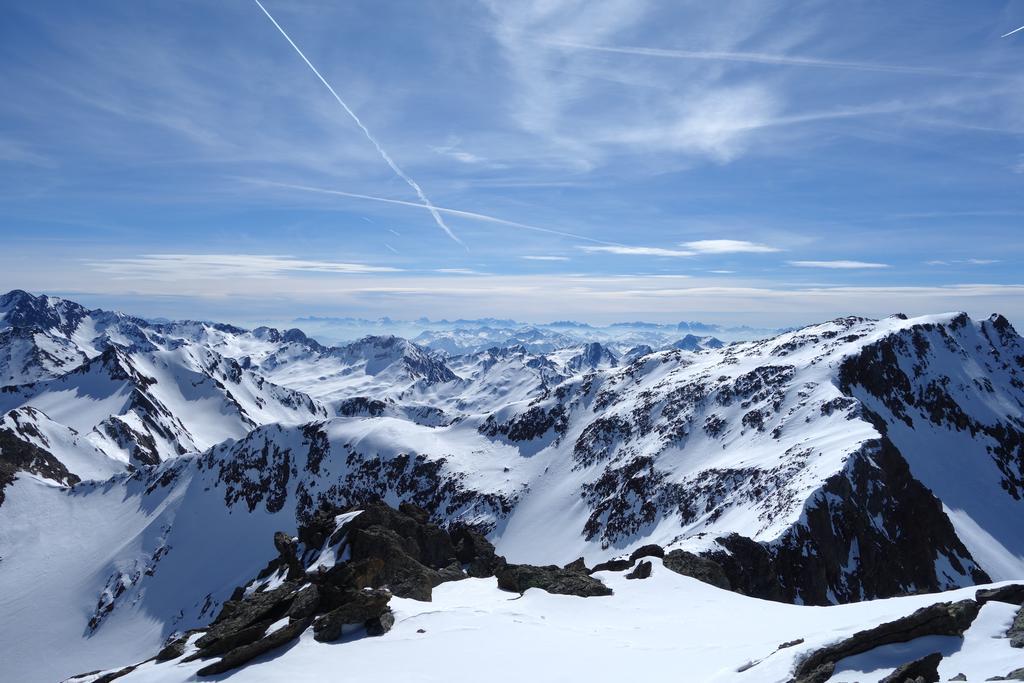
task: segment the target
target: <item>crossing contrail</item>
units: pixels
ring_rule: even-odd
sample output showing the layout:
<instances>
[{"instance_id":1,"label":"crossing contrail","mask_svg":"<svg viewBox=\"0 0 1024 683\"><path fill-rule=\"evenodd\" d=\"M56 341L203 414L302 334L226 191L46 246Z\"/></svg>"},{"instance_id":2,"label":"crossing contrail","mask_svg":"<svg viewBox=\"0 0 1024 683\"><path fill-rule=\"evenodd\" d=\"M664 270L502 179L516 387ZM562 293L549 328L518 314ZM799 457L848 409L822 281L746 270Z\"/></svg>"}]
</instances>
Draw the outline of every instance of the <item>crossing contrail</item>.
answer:
<instances>
[{"instance_id":1,"label":"crossing contrail","mask_svg":"<svg viewBox=\"0 0 1024 683\"><path fill-rule=\"evenodd\" d=\"M621 243L602 240L568 232L527 224L469 211L443 207L434 207L440 213L456 216L482 222L501 225L535 232L539 232L609 246L624 247ZM347 192L336 190L243 177L241 181L262 185L285 188L307 192L365 200L402 206L426 208L425 204L408 201ZM396 231L388 229L397 235Z\"/></svg>"},{"instance_id":2,"label":"crossing contrail","mask_svg":"<svg viewBox=\"0 0 1024 683\"><path fill-rule=\"evenodd\" d=\"M1007 37L1016 33L1020 31L1024 30L1024 26L1022 26L1005 34L1000 37L1004 38Z\"/></svg>"},{"instance_id":3,"label":"crossing contrail","mask_svg":"<svg viewBox=\"0 0 1024 683\"><path fill-rule=\"evenodd\" d=\"M407 183L414 191L421 201L423 206L429 211L437 225L453 240L460 244L464 244L446 224L440 214L418 184L399 167L352 109L347 105L330 84L320 73L301 50L259 0L253 0L303 60L362 131L367 139L372 143L382 158L397 176Z\"/></svg>"}]
</instances>

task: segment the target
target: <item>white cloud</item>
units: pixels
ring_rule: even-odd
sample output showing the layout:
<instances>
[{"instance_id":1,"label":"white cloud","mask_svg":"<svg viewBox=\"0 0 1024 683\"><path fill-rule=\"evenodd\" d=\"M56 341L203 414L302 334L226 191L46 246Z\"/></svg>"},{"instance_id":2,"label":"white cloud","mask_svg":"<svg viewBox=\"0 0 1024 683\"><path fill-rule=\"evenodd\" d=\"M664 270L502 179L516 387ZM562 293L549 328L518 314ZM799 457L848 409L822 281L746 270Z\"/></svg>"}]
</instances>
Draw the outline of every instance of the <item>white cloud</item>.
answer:
<instances>
[{"instance_id":1,"label":"white cloud","mask_svg":"<svg viewBox=\"0 0 1024 683\"><path fill-rule=\"evenodd\" d=\"M768 253L781 251L781 249L767 245L743 240L719 239L702 240L685 242L679 245L702 254L756 253Z\"/></svg>"},{"instance_id":2,"label":"white cloud","mask_svg":"<svg viewBox=\"0 0 1024 683\"><path fill-rule=\"evenodd\" d=\"M633 255L648 256L671 257L685 257L694 256L696 252L652 247L624 246L585 246L578 248L584 251L592 253L610 253L620 255Z\"/></svg>"},{"instance_id":3,"label":"white cloud","mask_svg":"<svg viewBox=\"0 0 1024 683\"><path fill-rule=\"evenodd\" d=\"M960 264L979 265L988 265L997 263L1001 260L994 259L968 258L970 259L942 260L933 260L925 261L925 264L931 266L940 266Z\"/></svg>"},{"instance_id":4,"label":"white cloud","mask_svg":"<svg viewBox=\"0 0 1024 683\"><path fill-rule=\"evenodd\" d=\"M564 256L544 255L527 255L520 257L527 260L540 261L569 261L570 259Z\"/></svg>"},{"instance_id":5,"label":"white cloud","mask_svg":"<svg viewBox=\"0 0 1024 683\"><path fill-rule=\"evenodd\" d=\"M788 261L790 265L798 267L811 268L840 269L870 269L889 268L888 264L881 263L846 260L831 260L829 261Z\"/></svg>"},{"instance_id":6,"label":"white cloud","mask_svg":"<svg viewBox=\"0 0 1024 683\"><path fill-rule=\"evenodd\" d=\"M301 272L327 274L363 274L400 272L397 268L345 262L300 259L291 256L238 254L149 254L131 258L117 258L100 261L87 261L86 265L96 271L120 279L129 279L133 278L163 280L196 279L277 278L289 273Z\"/></svg>"}]
</instances>

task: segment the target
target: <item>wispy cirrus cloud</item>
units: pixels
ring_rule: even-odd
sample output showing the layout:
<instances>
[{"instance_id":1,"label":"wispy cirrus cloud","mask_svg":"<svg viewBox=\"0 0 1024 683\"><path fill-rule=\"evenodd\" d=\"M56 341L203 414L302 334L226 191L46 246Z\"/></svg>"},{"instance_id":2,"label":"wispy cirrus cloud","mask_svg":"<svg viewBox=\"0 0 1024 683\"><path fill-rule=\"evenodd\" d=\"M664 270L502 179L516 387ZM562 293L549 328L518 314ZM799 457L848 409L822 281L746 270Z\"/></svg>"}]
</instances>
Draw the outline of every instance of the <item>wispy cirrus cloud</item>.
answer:
<instances>
[{"instance_id":1,"label":"wispy cirrus cloud","mask_svg":"<svg viewBox=\"0 0 1024 683\"><path fill-rule=\"evenodd\" d=\"M399 268L336 261L302 259L283 255L225 254L146 254L137 257L87 261L86 265L93 270L116 279L170 280L193 279L244 279L277 278L301 273L334 274L356 274L391 273L400 272Z\"/></svg>"},{"instance_id":2,"label":"wispy cirrus cloud","mask_svg":"<svg viewBox=\"0 0 1024 683\"><path fill-rule=\"evenodd\" d=\"M931 266L938 266L964 264L971 265L989 265L999 263L1002 261L997 259L969 258L967 259L958 259L946 260L938 259L925 261L925 264Z\"/></svg>"},{"instance_id":3,"label":"wispy cirrus cloud","mask_svg":"<svg viewBox=\"0 0 1024 683\"><path fill-rule=\"evenodd\" d=\"M527 260L536 261L563 262L570 260L569 257L552 255L525 255L520 258Z\"/></svg>"},{"instance_id":4,"label":"wispy cirrus cloud","mask_svg":"<svg viewBox=\"0 0 1024 683\"><path fill-rule=\"evenodd\" d=\"M688 50L630 46L597 45L554 39L539 38L537 43L551 47L566 50L582 50L596 52L697 61L722 62L731 62L766 65L803 67L932 76L994 78L1008 78L1005 74L981 72L968 72L925 66L890 64L862 61L849 61L805 56L728 50Z\"/></svg>"},{"instance_id":5,"label":"wispy cirrus cloud","mask_svg":"<svg viewBox=\"0 0 1024 683\"><path fill-rule=\"evenodd\" d=\"M769 253L782 251L782 249L768 245L743 240L723 239L702 240L683 242L680 246L701 254L761 253Z\"/></svg>"},{"instance_id":6,"label":"wispy cirrus cloud","mask_svg":"<svg viewBox=\"0 0 1024 683\"><path fill-rule=\"evenodd\" d=\"M889 264L874 262L870 262L851 260L798 260L786 262L792 266L806 268L839 269L839 270L858 269L880 269L890 267Z\"/></svg>"},{"instance_id":7,"label":"wispy cirrus cloud","mask_svg":"<svg viewBox=\"0 0 1024 683\"><path fill-rule=\"evenodd\" d=\"M655 247L633 246L582 246L578 249L590 253L607 253L619 255L634 256L680 257L689 257L693 256L697 253L693 251L671 249Z\"/></svg>"}]
</instances>

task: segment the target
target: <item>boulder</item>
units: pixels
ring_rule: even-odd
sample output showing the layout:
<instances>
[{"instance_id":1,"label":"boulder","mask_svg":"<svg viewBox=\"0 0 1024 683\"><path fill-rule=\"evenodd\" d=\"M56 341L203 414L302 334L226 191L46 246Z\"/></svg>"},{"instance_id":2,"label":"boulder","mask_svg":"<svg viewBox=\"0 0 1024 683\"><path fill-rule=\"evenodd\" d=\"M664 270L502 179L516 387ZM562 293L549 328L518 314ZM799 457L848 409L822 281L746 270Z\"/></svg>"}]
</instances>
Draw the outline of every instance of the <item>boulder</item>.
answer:
<instances>
[{"instance_id":1,"label":"boulder","mask_svg":"<svg viewBox=\"0 0 1024 683\"><path fill-rule=\"evenodd\" d=\"M649 578L652 572L652 562L644 560L638 563L632 572L626 575L626 579L644 579Z\"/></svg>"},{"instance_id":2,"label":"boulder","mask_svg":"<svg viewBox=\"0 0 1024 683\"><path fill-rule=\"evenodd\" d=\"M220 674L238 667L267 652L282 646L297 638L312 622L312 617L306 617L298 620L293 620L287 625L271 633L256 641L233 649L224 654L220 660L197 670L197 676L208 676Z\"/></svg>"},{"instance_id":3,"label":"boulder","mask_svg":"<svg viewBox=\"0 0 1024 683\"><path fill-rule=\"evenodd\" d=\"M631 568L635 562L635 560L618 558L599 563L590 570L591 574L600 571L609 571L620 572Z\"/></svg>"},{"instance_id":4,"label":"boulder","mask_svg":"<svg viewBox=\"0 0 1024 683\"><path fill-rule=\"evenodd\" d=\"M981 589L976 592L975 599L979 604L984 604L991 601L1002 602L1016 605L1020 605L1024 604L1024 585L1020 584L1013 584L1009 585L988 589Z\"/></svg>"},{"instance_id":5,"label":"boulder","mask_svg":"<svg viewBox=\"0 0 1024 683\"><path fill-rule=\"evenodd\" d=\"M156 654L155 660L159 662L180 658L184 653L188 638L188 634L183 634L175 637L168 641L162 649Z\"/></svg>"},{"instance_id":6,"label":"boulder","mask_svg":"<svg viewBox=\"0 0 1024 683\"><path fill-rule=\"evenodd\" d=\"M731 584L722 566L713 560L696 555L682 550L676 549L666 554L663 561L665 567L675 572L726 590L732 590Z\"/></svg>"},{"instance_id":7,"label":"boulder","mask_svg":"<svg viewBox=\"0 0 1024 683\"><path fill-rule=\"evenodd\" d=\"M649 561L645 560L638 564L634 570L625 575L627 579L646 579L650 577L651 565Z\"/></svg>"},{"instance_id":8,"label":"boulder","mask_svg":"<svg viewBox=\"0 0 1024 683\"><path fill-rule=\"evenodd\" d=\"M522 593L531 588L539 588L550 593L587 597L611 595L613 591L600 581L582 572L563 569L554 565L546 566L520 565L507 564L496 573L500 589Z\"/></svg>"},{"instance_id":9,"label":"boulder","mask_svg":"<svg viewBox=\"0 0 1024 683\"><path fill-rule=\"evenodd\" d=\"M927 655L912 662L900 666L891 674L882 679L879 683L905 683L909 681L913 683L935 683L940 681L938 666L942 659L942 654L938 652Z\"/></svg>"},{"instance_id":10,"label":"boulder","mask_svg":"<svg viewBox=\"0 0 1024 683\"><path fill-rule=\"evenodd\" d=\"M368 621L380 618L382 614L389 611L388 604L392 594L383 590L351 590L342 605L317 618L314 624L314 638L321 642L328 642L340 638L344 625L365 625Z\"/></svg>"},{"instance_id":11,"label":"boulder","mask_svg":"<svg viewBox=\"0 0 1024 683\"><path fill-rule=\"evenodd\" d=\"M969 599L954 603L948 602L938 603L920 609L908 616L859 632L848 638L810 653L799 663L794 672L794 683L808 683L821 680L820 672L834 666L841 659L866 652L880 646L906 642L924 636L962 636L965 630L972 624L980 609L980 604Z\"/></svg>"},{"instance_id":12,"label":"boulder","mask_svg":"<svg viewBox=\"0 0 1024 683\"><path fill-rule=\"evenodd\" d=\"M635 561L636 560L645 557L651 557L664 558L665 554L664 548L656 544L648 544L634 550L630 555L630 559Z\"/></svg>"},{"instance_id":13,"label":"boulder","mask_svg":"<svg viewBox=\"0 0 1024 683\"><path fill-rule=\"evenodd\" d=\"M370 636L378 636L382 635L391 629L395 622L394 614L389 609L379 616L370 619L365 622L366 633Z\"/></svg>"}]
</instances>

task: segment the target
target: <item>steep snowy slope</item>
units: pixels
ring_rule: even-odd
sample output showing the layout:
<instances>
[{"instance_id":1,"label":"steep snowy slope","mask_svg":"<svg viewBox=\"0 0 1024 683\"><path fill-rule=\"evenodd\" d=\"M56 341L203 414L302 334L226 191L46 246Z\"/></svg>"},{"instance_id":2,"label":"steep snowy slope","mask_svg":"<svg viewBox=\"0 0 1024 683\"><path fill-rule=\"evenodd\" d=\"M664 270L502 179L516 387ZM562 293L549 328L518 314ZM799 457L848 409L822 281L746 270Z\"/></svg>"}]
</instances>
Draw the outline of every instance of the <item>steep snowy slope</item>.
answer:
<instances>
[{"instance_id":1,"label":"steep snowy slope","mask_svg":"<svg viewBox=\"0 0 1024 683\"><path fill-rule=\"evenodd\" d=\"M547 397L504 409L486 417L480 431L538 458L549 458L547 484L532 483L532 492L517 509L498 545L507 553L529 557L534 550L518 540L549 524L553 509L559 511L565 560L593 545L625 551L649 540L726 553L785 577L781 586L749 586L751 593L815 602L842 601L962 585L985 576L933 496L913 475L934 465L932 442L915 443L911 431L897 445L879 431L893 431L864 411L846 378L856 366L883 374L914 363L911 357L870 361L876 342L912 348L915 336L933 335L933 355L953 344L958 365L978 381L958 383L956 392L931 392L1004 438L959 444L958 457L945 459L939 466L958 500L998 500L999 510L1011 520L1023 511L1010 483L976 474L1001 467L1014 476L1024 458L1015 435L1022 414L1020 338L999 320L975 324L953 314L914 320L843 319L780 336L691 357L668 351L646 356L628 366L571 380ZM992 534L1000 545L1019 543L1020 534L986 516L992 526L982 532L961 525L963 537ZM997 576L1020 574L1004 552L991 569ZM976 410L979 400L999 410ZM935 373L936 386L951 384ZM734 532L760 543L730 537Z\"/></svg>"},{"instance_id":2,"label":"steep snowy slope","mask_svg":"<svg viewBox=\"0 0 1024 683\"><path fill-rule=\"evenodd\" d=\"M134 465L150 464L191 451L202 450L229 438L240 438L256 426L273 422L298 423L325 416L327 410L304 394L278 386L203 347L183 343L172 348L107 346L105 351L74 370L55 378L0 390L0 413L29 406L43 413L50 420L83 437L75 440L82 448L78 462L93 459L90 453L96 449L115 461Z\"/></svg>"}]
</instances>

